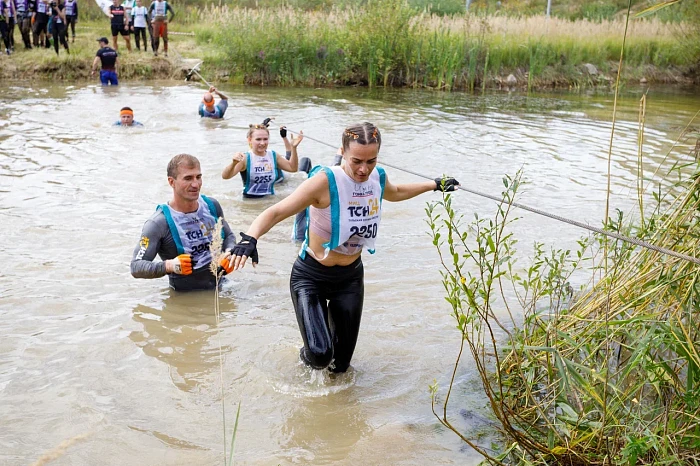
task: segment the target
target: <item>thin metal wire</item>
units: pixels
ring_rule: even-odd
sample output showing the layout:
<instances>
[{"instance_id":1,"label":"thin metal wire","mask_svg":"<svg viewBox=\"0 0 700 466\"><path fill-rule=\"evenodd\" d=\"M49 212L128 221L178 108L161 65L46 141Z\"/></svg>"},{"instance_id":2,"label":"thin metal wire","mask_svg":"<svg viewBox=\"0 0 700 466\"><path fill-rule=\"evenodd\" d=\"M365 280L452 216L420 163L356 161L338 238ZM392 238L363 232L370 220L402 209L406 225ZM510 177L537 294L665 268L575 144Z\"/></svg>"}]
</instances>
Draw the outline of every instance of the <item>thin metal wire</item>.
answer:
<instances>
[{"instance_id":1,"label":"thin metal wire","mask_svg":"<svg viewBox=\"0 0 700 466\"><path fill-rule=\"evenodd\" d=\"M508 203L499 197L461 186L456 186L457 189L482 197L490 199L500 203L502 202L517 208L531 212L557 221L565 223L603 235L610 237L667 255L681 259L700 265L700 259L692 256L674 251L651 243L597 227L578 221L564 217L522 204L515 202ZM425 179L434 180L432 177L404 168L382 161L378 161L379 164L393 168ZM304 134L304 139L309 139L332 148L337 149L337 147L326 142L314 138ZM298 132L286 128L290 133L299 134Z\"/></svg>"}]
</instances>

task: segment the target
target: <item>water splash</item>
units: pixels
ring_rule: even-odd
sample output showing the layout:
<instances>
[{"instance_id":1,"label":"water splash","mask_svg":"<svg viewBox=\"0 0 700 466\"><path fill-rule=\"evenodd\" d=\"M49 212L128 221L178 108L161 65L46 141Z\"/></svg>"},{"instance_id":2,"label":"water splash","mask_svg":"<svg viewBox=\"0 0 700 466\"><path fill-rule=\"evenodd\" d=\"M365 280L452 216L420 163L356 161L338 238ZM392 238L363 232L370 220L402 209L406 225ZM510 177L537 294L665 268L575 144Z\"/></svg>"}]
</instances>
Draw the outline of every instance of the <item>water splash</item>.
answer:
<instances>
[{"instance_id":1,"label":"water splash","mask_svg":"<svg viewBox=\"0 0 700 466\"><path fill-rule=\"evenodd\" d=\"M327 396L344 391L355 385L355 371L351 366L346 373L338 374L332 373L326 369L318 370L310 368L300 362L294 367L294 371L288 375L293 380L280 380L272 383L273 387L277 392L301 398L303 397L314 398Z\"/></svg>"}]
</instances>

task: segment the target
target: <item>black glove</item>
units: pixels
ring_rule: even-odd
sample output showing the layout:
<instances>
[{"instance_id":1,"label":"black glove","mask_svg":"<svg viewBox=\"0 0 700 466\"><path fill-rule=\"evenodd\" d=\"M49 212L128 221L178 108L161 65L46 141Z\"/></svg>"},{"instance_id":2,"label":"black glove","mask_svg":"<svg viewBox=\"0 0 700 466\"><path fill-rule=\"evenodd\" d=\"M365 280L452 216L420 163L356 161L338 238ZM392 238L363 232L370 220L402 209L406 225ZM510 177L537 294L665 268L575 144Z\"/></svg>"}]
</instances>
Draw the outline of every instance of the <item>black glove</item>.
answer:
<instances>
[{"instance_id":1,"label":"black glove","mask_svg":"<svg viewBox=\"0 0 700 466\"><path fill-rule=\"evenodd\" d=\"M284 127L280 127L279 132L281 137L284 138L287 136L287 131L286 127L282 126Z\"/></svg>"},{"instance_id":2,"label":"black glove","mask_svg":"<svg viewBox=\"0 0 700 466\"><path fill-rule=\"evenodd\" d=\"M269 127L270 121L273 119L269 118L265 118L262 123L262 126Z\"/></svg>"},{"instance_id":3,"label":"black glove","mask_svg":"<svg viewBox=\"0 0 700 466\"><path fill-rule=\"evenodd\" d=\"M240 232L241 238L240 242L236 244L233 248L231 252L233 256L245 256L250 258L254 264L258 264L258 254L256 246L257 244L257 239L242 232Z\"/></svg>"},{"instance_id":4,"label":"black glove","mask_svg":"<svg viewBox=\"0 0 700 466\"><path fill-rule=\"evenodd\" d=\"M434 180L436 184L436 189L435 187L434 191L450 192L454 191L456 186L459 186L460 183L455 179L451 177L447 177L443 178L435 178Z\"/></svg>"}]
</instances>

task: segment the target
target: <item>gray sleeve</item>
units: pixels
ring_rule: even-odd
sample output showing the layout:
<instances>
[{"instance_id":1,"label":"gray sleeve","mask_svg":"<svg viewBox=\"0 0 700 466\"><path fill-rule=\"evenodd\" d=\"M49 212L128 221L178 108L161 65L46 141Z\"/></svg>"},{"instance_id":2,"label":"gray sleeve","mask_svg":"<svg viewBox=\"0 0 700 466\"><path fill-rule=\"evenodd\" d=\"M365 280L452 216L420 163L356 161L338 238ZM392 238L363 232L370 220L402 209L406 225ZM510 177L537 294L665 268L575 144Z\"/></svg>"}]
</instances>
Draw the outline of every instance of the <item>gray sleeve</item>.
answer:
<instances>
[{"instance_id":1,"label":"gray sleeve","mask_svg":"<svg viewBox=\"0 0 700 466\"><path fill-rule=\"evenodd\" d=\"M139 242L134 249L130 266L132 276L136 278L159 278L166 275L165 265L164 261L153 262L160 249L165 236L170 234L164 217L161 213L162 222L157 218L152 217L144 224Z\"/></svg>"}]
</instances>

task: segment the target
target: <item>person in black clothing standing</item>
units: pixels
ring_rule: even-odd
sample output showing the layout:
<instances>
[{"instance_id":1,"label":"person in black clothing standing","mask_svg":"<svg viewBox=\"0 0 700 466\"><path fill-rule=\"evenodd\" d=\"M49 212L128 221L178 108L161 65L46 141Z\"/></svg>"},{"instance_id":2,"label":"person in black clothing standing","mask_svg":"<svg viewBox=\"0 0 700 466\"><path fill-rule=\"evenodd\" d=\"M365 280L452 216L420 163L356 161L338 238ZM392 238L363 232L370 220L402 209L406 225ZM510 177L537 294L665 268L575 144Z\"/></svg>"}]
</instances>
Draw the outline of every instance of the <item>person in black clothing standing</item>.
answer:
<instances>
[{"instance_id":1,"label":"person in black clothing standing","mask_svg":"<svg viewBox=\"0 0 700 466\"><path fill-rule=\"evenodd\" d=\"M9 1L5 0L0 0L0 34L2 37L3 42L5 46L5 51L7 55L11 55L11 47L9 37L9 27L8 23L10 14L10 10Z\"/></svg>"},{"instance_id":2,"label":"person in black clothing standing","mask_svg":"<svg viewBox=\"0 0 700 466\"><path fill-rule=\"evenodd\" d=\"M121 34L126 44L128 52L131 52L131 47L128 27L128 20L124 6L119 4L119 0L113 0L113 5L110 5L109 10L111 21L111 26L113 49L118 51L118 44L117 42L118 34Z\"/></svg>"},{"instance_id":3,"label":"person in black clothing standing","mask_svg":"<svg viewBox=\"0 0 700 466\"><path fill-rule=\"evenodd\" d=\"M113 49L108 46L110 41L105 37L98 39L101 47L98 51L92 65L91 76L94 76L98 62L101 61L100 82L101 80L102 85L118 85L117 71L118 65L118 53Z\"/></svg>"},{"instance_id":4,"label":"person in black clothing standing","mask_svg":"<svg viewBox=\"0 0 700 466\"><path fill-rule=\"evenodd\" d=\"M59 42L65 47L66 51L70 54L67 38L67 32L64 0L59 0L51 2L51 7L53 31L53 42L55 51L58 56L59 53Z\"/></svg>"},{"instance_id":5,"label":"person in black clothing standing","mask_svg":"<svg viewBox=\"0 0 700 466\"><path fill-rule=\"evenodd\" d=\"M16 3L17 18L16 20L26 49L32 49L30 34L31 30L31 20L34 8L35 8L34 3L27 0L17 0Z\"/></svg>"},{"instance_id":6,"label":"person in black clothing standing","mask_svg":"<svg viewBox=\"0 0 700 466\"><path fill-rule=\"evenodd\" d=\"M47 28L50 8L47 0L37 0L34 18L34 24L33 28L34 34L33 39L35 47L42 46L49 48L50 44L48 38L48 32Z\"/></svg>"},{"instance_id":7,"label":"person in black clothing standing","mask_svg":"<svg viewBox=\"0 0 700 466\"><path fill-rule=\"evenodd\" d=\"M65 4L66 28L66 38L68 35L68 28L70 27L72 35L72 43L74 43L76 35L75 32L75 26L77 22L78 16L78 4L77 0L66 0Z\"/></svg>"}]
</instances>

